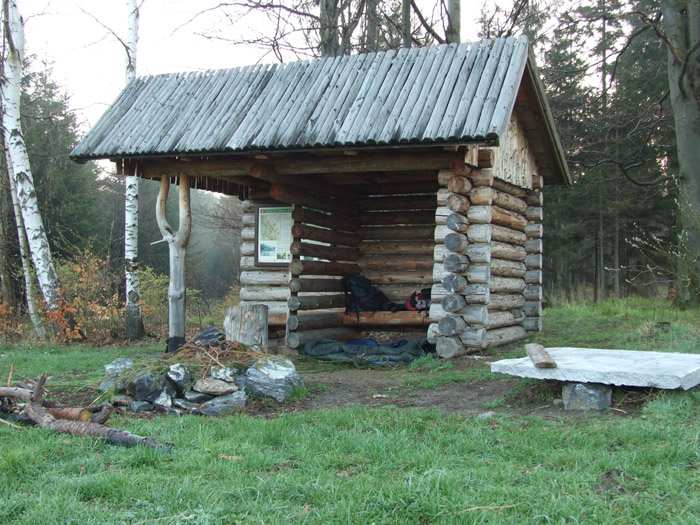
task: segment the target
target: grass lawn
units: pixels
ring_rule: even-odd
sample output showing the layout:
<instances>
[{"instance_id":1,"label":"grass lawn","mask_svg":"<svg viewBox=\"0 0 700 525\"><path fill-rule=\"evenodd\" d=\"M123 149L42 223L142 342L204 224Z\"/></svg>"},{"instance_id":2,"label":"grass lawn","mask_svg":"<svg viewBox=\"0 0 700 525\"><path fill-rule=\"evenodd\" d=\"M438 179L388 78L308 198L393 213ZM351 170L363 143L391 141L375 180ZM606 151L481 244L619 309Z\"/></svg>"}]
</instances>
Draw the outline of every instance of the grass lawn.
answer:
<instances>
[{"instance_id":1,"label":"grass lawn","mask_svg":"<svg viewBox=\"0 0 700 525\"><path fill-rule=\"evenodd\" d=\"M172 452L118 448L90 439L78 439L33 428L19 431L0 424L0 523L415 523L700 523L700 395L693 391L656 392L633 417L613 411L534 418L505 411L483 418L431 410L404 409L393 406L372 409L359 407L279 414L271 419L238 415L213 420L194 416L152 419L112 416L110 425L173 443ZM698 311L675 311L663 303L614 301L597 306L572 306L546 311L545 332L534 339L548 346L581 346L699 352ZM126 352L150 356L156 349L0 347L0 379L5 380L12 360L17 374L31 377L50 369L56 383L77 384L99 380L101 366ZM448 368L437 373L452 377L456 372Z\"/></svg>"}]
</instances>

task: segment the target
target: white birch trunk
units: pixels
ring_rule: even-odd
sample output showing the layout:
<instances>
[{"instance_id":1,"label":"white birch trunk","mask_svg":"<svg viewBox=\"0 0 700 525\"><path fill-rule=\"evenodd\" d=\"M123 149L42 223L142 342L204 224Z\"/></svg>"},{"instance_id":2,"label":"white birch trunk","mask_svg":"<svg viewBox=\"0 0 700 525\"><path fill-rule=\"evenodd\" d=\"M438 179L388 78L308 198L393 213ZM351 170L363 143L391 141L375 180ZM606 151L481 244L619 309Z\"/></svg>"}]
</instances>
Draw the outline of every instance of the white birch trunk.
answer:
<instances>
[{"instance_id":1,"label":"white birch trunk","mask_svg":"<svg viewBox=\"0 0 700 525\"><path fill-rule=\"evenodd\" d=\"M162 175L156 207L156 215L159 228L164 239L168 242L170 266L170 281L168 293L169 311L169 332L168 351L174 351L185 342L186 300L185 268L186 258L186 251L191 231L190 184L189 175L180 174L179 179L179 223L178 232L174 231L167 221L166 214L167 201L169 190L169 176Z\"/></svg>"},{"instance_id":2,"label":"white birch trunk","mask_svg":"<svg viewBox=\"0 0 700 525\"><path fill-rule=\"evenodd\" d=\"M28 243L38 282L49 311L55 310L59 305L59 284L38 205L32 174L20 124L20 85L22 70L22 61L24 53L24 25L16 3L12 0L5 0L3 5L5 17L5 37L8 49L8 55L5 62L5 73L2 79L1 90L3 113L2 119L5 138L13 171L17 197L24 223Z\"/></svg>"},{"instance_id":3,"label":"white birch trunk","mask_svg":"<svg viewBox=\"0 0 700 525\"><path fill-rule=\"evenodd\" d=\"M45 340L47 336L42 317L38 313L34 299L36 293L31 268L30 254L20 207L17 197L12 166L7 149L5 151L9 182L9 188L15 215L20 252L25 282L25 288L27 307L31 322L38 339Z\"/></svg>"},{"instance_id":4,"label":"white birch trunk","mask_svg":"<svg viewBox=\"0 0 700 525\"><path fill-rule=\"evenodd\" d=\"M142 338L145 333L142 316L139 274L138 243L138 182L137 173L125 174L125 288L126 292L125 311L125 327L127 340L135 340ZM139 9L136 0L127 0L128 14L128 31L126 43L126 85L135 78L138 34Z\"/></svg>"}]
</instances>

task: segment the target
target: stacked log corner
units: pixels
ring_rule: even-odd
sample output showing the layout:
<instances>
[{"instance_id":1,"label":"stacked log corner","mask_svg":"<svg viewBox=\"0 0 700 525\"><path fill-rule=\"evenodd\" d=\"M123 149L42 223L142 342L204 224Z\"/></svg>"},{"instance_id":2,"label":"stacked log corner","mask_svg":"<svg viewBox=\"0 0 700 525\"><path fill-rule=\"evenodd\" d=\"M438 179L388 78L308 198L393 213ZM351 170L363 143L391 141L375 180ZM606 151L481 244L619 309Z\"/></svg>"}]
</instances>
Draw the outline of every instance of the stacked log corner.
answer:
<instances>
[{"instance_id":1,"label":"stacked log corner","mask_svg":"<svg viewBox=\"0 0 700 525\"><path fill-rule=\"evenodd\" d=\"M429 327L428 336L442 357L451 357L520 340L527 336L526 331L541 326L541 272L533 272L541 269L541 235L536 240L532 231L537 228L541 233L541 193L538 188L530 191L494 177L490 170L481 170L467 166L463 174L442 171L437 175L441 188L438 193L435 236L433 301L430 316L435 322ZM440 224L444 216L444 227Z\"/></svg>"},{"instance_id":2,"label":"stacked log corner","mask_svg":"<svg viewBox=\"0 0 700 525\"><path fill-rule=\"evenodd\" d=\"M242 305L265 304L268 308L268 339L271 344L284 338L284 328L287 315L287 308L289 273L288 268L276 266L255 266L255 233L257 202L251 200L247 200L242 203L243 214L242 219L243 227L241 233L240 296Z\"/></svg>"}]
</instances>

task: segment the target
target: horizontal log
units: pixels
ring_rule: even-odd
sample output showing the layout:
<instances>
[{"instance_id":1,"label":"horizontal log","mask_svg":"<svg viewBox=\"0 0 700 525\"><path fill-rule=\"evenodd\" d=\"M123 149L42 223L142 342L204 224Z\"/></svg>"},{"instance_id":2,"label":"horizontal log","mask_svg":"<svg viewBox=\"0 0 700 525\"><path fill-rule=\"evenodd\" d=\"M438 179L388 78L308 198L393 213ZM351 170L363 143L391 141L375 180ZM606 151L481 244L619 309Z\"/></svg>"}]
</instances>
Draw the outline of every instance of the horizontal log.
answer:
<instances>
[{"instance_id":1,"label":"horizontal log","mask_svg":"<svg viewBox=\"0 0 700 525\"><path fill-rule=\"evenodd\" d=\"M487 264L470 264L467 270L465 275L467 280L470 284L485 284L490 282L491 276L491 267Z\"/></svg>"},{"instance_id":2,"label":"horizontal log","mask_svg":"<svg viewBox=\"0 0 700 525\"><path fill-rule=\"evenodd\" d=\"M435 224L440 225L447 225L447 219L453 212L445 206L435 208L435 216L434 220Z\"/></svg>"},{"instance_id":3,"label":"horizontal log","mask_svg":"<svg viewBox=\"0 0 700 525\"><path fill-rule=\"evenodd\" d=\"M493 189L489 187L475 187L470 191L469 198L472 205L476 206L480 205L487 206L491 206L493 203Z\"/></svg>"},{"instance_id":4,"label":"horizontal log","mask_svg":"<svg viewBox=\"0 0 700 525\"><path fill-rule=\"evenodd\" d=\"M525 305L525 297L521 294L492 294L490 297L490 301L488 305L489 310L509 310L521 308Z\"/></svg>"},{"instance_id":5,"label":"horizontal log","mask_svg":"<svg viewBox=\"0 0 700 525\"><path fill-rule=\"evenodd\" d=\"M537 174L533 174L532 177L532 186L534 190L540 190L543 188L544 184L544 180L542 176Z\"/></svg>"},{"instance_id":6,"label":"horizontal log","mask_svg":"<svg viewBox=\"0 0 700 525\"><path fill-rule=\"evenodd\" d=\"M445 248L444 244L436 244L433 248L433 252L434 262L439 263L443 263L445 258L450 252Z\"/></svg>"},{"instance_id":7,"label":"horizontal log","mask_svg":"<svg viewBox=\"0 0 700 525\"><path fill-rule=\"evenodd\" d=\"M293 255L323 259L327 259L333 261L356 261L360 256L358 248L335 246L331 246L293 241L290 246L290 251Z\"/></svg>"},{"instance_id":8,"label":"horizontal log","mask_svg":"<svg viewBox=\"0 0 700 525\"><path fill-rule=\"evenodd\" d=\"M356 232L359 227L359 221L355 218L349 218L337 216L336 214L329 214L307 209L300 206L295 206L292 212L292 217L295 222L318 226L320 227L349 232Z\"/></svg>"},{"instance_id":9,"label":"horizontal log","mask_svg":"<svg viewBox=\"0 0 700 525\"><path fill-rule=\"evenodd\" d=\"M397 272L399 271L389 273L380 271L364 271L363 275L376 285L407 284L415 285L419 289L433 284L432 271L419 272L417 271Z\"/></svg>"},{"instance_id":10,"label":"horizontal log","mask_svg":"<svg viewBox=\"0 0 700 525\"><path fill-rule=\"evenodd\" d=\"M471 206L471 202L469 197L463 195L455 194L450 194L446 201L446 205L452 212L463 214L461 215L466 215L468 211Z\"/></svg>"},{"instance_id":11,"label":"horizontal log","mask_svg":"<svg viewBox=\"0 0 700 525\"><path fill-rule=\"evenodd\" d=\"M343 326L395 326L399 327L406 326L425 326L427 328L430 323L429 319L428 312L407 311L392 312L386 311L379 311L375 312L359 312L359 321L357 313L340 314L343 321Z\"/></svg>"},{"instance_id":12,"label":"horizontal log","mask_svg":"<svg viewBox=\"0 0 700 525\"><path fill-rule=\"evenodd\" d=\"M318 295L316 296L293 296L288 298L287 305L290 311L298 311L328 309L345 307L345 295Z\"/></svg>"},{"instance_id":13,"label":"horizontal log","mask_svg":"<svg viewBox=\"0 0 700 525\"><path fill-rule=\"evenodd\" d=\"M542 319L538 317L528 317L523 320L522 325L525 330L529 332L542 332L543 327L542 323Z\"/></svg>"},{"instance_id":14,"label":"horizontal log","mask_svg":"<svg viewBox=\"0 0 700 525\"><path fill-rule=\"evenodd\" d=\"M466 216L456 213L451 213L447 218L445 223L447 227L451 230L455 232L462 233L466 233L469 223L468 219Z\"/></svg>"},{"instance_id":15,"label":"horizontal log","mask_svg":"<svg viewBox=\"0 0 700 525\"><path fill-rule=\"evenodd\" d=\"M542 207L544 203L543 191L532 190L534 191L528 191L526 196L524 198L525 202L530 206Z\"/></svg>"},{"instance_id":16,"label":"horizontal log","mask_svg":"<svg viewBox=\"0 0 700 525\"><path fill-rule=\"evenodd\" d=\"M468 304L484 304L488 305L490 301L490 292L489 285L485 284L475 284L469 283L461 293L462 293Z\"/></svg>"},{"instance_id":17,"label":"horizontal log","mask_svg":"<svg viewBox=\"0 0 700 525\"><path fill-rule=\"evenodd\" d=\"M241 202L241 210L245 213L250 213L254 214L256 211L257 207L257 203L253 201L246 199Z\"/></svg>"},{"instance_id":18,"label":"horizontal log","mask_svg":"<svg viewBox=\"0 0 700 525\"><path fill-rule=\"evenodd\" d=\"M524 277L526 284L542 284L542 270L527 270L524 275Z\"/></svg>"},{"instance_id":19,"label":"horizontal log","mask_svg":"<svg viewBox=\"0 0 700 525\"><path fill-rule=\"evenodd\" d=\"M361 240L400 240L433 239L435 228L433 225L423 225L421 226L365 226L361 227L358 233Z\"/></svg>"},{"instance_id":20,"label":"horizontal log","mask_svg":"<svg viewBox=\"0 0 700 525\"><path fill-rule=\"evenodd\" d=\"M509 260L492 258L490 268L491 266L491 275L502 277L514 277L523 278L526 272L526 267L524 263L517 261L513 261Z\"/></svg>"},{"instance_id":21,"label":"horizontal log","mask_svg":"<svg viewBox=\"0 0 700 525\"><path fill-rule=\"evenodd\" d=\"M241 271L257 271L265 267L260 267L256 266L255 261L255 257L251 256L241 256L239 265Z\"/></svg>"},{"instance_id":22,"label":"horizontal log","mask_svg":"<svg viewBox=\"0 0 700 525\"><path fill-rule=\"evenodd\" d=\"M530 317L542 317L542 303L539 301L526 301L522 309L525 316Z\"/></svg>"},{"instance_id":23,"label":"horizontal log","mask_svg":"<svg viewBox=\"0 0 700 525\"><path fill-rule=\"evenodd\" d=\"M503 180L494 177L493 188L497 190L520 198L524 197L527 193L526 189L512 184Z\"/></svg>"},{"instance_id":24,"label":"horizontal log","mask_svg":"<svg viewBox=\"0 0 700 525\"><path fill-rule=\"evenodd\" d=\"M508 344L526 338L527 334L525 330L522 326L516 325L517 326L512 326L488 331L486 335L486 343L488 348Z\"/></svg>"},{"instance_id":25,"label":"horizontal log","mask_svg":"<svg viewBox=\"0 0 700 525\"><path fill-rule=\"evenodd\" d=\"M517 213L517 214L521 215L525 213L528 207L528 205L525 200L503 191L494 188L493 197L493 203L501 208Z\"/></svg>"},{"instance_id":26,"label":"horizontal log","mask_svg":"<svg viewBox=\"0 0 700 525\"><path fill-rule=\"evenodd\" d=\"M512 326L516 324L516 320L512 312L508 311L491 311L488 315L488 321L485 327L489 330L492 330L496 328L504 327L508 326Z\"/></svg>"},{"instance_id":27,"label":"horizontal log","mask_svg":"<svg viewBox=\"0 0 700 525\"><path fill-rule=\"evenodd\" d=\"M342 263L300 260L295 260L290 263L290 271L294 276L303 275L340 276L345 276L354 273L359 273L359 265L351 263Z\"/></svg>"},{"instance_id":28,"label":"horizontal log","mask_svg":"<svg viewBox=\"0 0 700 525\"><path fill-rule=\"evenodd\" d=\"M538 270L542 269L543 262L543 258L541 254L529 254L525 257L524 262L528 269L534 269Z\"/></svg>"},{"instance_id":29,"label":"horizontal log","mask_svg":"<svg viewBox=\"0 0 700 525\"><path fill-rule=\"evenodd\" d=\"M441 303L443 298L451 292L448 292L441 283L434 283L431 288L431 302Z\"/></svg>"},{"instance_id":30,"label":"horizontal log","mask_svg":"<svg viewBox=\"0 0 700 525\"><path fill-rule=\"evenodd\" d=\"M471 206L467 212L467 218L470 223L481 224L490 224L492 220L492 206L482 205L476 206Z\"/></svg>"},{"instance_id":31,"label":"horizontal log","mask_svg":"<svg viewBox=\"0 0 700 525\"><path fill-rule=\"evenodd\" d=\"M481 171L473 170L468 176L472 182L473 186L484 187L492 187L494 180L493 174L490 170L488 171Z\"/></svg>"},{"instance_id":32,"label":"horizontal log","mask_svg":"<svg viewBox=\"0 0 700 525\"><path fill-rule=\"evenodd\" d=\"M443 336L455 336L467 328L467 323L462 317L453 315L448 315L439 320L438 327L438 333Z\"/></svg>"},{"instance_id":33,"label":"horizontal log","mask_svg":"<svg viewBox=\"0 0 700 525\"><path fill-rule=\"evenodd\" d=\"M449 180L454 174L451 170L445 169L440 169L442 170L438 170L437 177L438 184L443 187L446 187Z\"/></svg>"},{"instance_id":34,"label":"horizontal log","mask_svg":"<svg viewBox=\"0 0 700 525\"><path fill-rule=\"evenodd\" d=\"M490 243L491 249L491 254L493 258L515 261L524 261L527 254L524 247L493 241Z\"/></svg>"},{"instance_id":35,"label":"horizontal log","mask_svg":"<svg viewBox=\"0 0 700 525\"><path fill-rule=\"evenodd\" d=\"M435 224L435 205L429 210L390 211L363 212L359 218L361 226L401 225L430 224Z\"/></svg>"},{"instance_id":36,"label":"horizontal log","mask_svg":"<svg viewBox=\"0 0 700 525\"><path fill-rule=\"evenodd\" d=\"M489 282L489 286L491 293L498 293L511 294L520 293L524 290L526 285L523 279L510 277L499 277L493 276Z\"/></svg>"},{"instance_id":37,"label":"horizontal log","mask_svg":"<svg viewBox=\"0 0 700 525\"><path fill-rule=\"evenodd\" d=\"M525 242L525 248L528 253L540 254L543 253L543 243L542 239L531 239Z\"/></svg>"},{"instance_id":38,"label":"horizontal log","mask_svg":"<svg viewBox=\"0 0 700 525\"><path fill-rule=\"evenodd\" d=\"M492 208L492 223L519 231L524 232L525 228L527 225L527 220L520 214L494 205Z\"/></svg>"},{"instance_id":39,"label":"horizontal log","mask_svg":"<svg viewBox=\"0 0 700 525\"><path fill-rule=\"evenodd\" d=\"M542 301L543 297L543 289L541 285L529 285L524 288L523 295L526 301Z\"/></svg>"},{"instance_id":40,"label":"horizontal log","mask_svg":"<svg viewBox=\"0 0 700 525\"><path fill-rule=\"evenodd\" d=\"M535 223L537 224L528 224L525 229L525 233L528 239L538 239L543 237L543 224Z\"/></svg>"},{"instance_id":41,"label":"horizontal log","mask_svg":"<svg viewBox=\"0 0 700 525\"><path fill-rule=\"evenodd\" d=\"M524 246L527 239L525 232L514 230L510 228L493 224L491 238L494 241L503 242L520 246Z\"/></svg>"},{"instance_id":42,"label":"horizontal log","mask_svg":"<svg viewBox=\"0 0 700 525\"><path fill-rule=\"evenodd\" d=\"M355 247L359 244L359 238L356 232L346 232L316 227L309 225L299 223L292 225L292 235L294 238L331 244L336 245Z\"/></svg>"},{"instance_id":43,"label":"horizontal log","mask_svg":"<svg viewBox=\"0 0 700 525\"><path fill-rule=\"evenodd\" d=\"M410 283L406 284L378 284L377 288L383 292L390 301L402 304L408 299L413 292L421 289L430 287L429 283L426 285L419 283Z\"/></svg>"},{"instance_id":44,"label":"horizontal log","mask_svg":"<svg viewBox=\"0 0 700 525\"><path fill-rule=\"evenodd\" d=\"M468 239L470 243L490 243L492 238L492 229L490 224L470 224L467 230L466 234Z\"/></svg>"},{"instance_id":45,"label":"horizontal log","mask_svg":"<svg viewBox=\"0 0 700 525\"><path fill-rule=\"evenodd\" d=\"M270 320L271 316L276 315L284 315L288 312L287 303L286 301L248 301L242 300L239 304L243 305L258 304L265 304L268 308L268 325L270 325Z\"/></svg>"},{"instance_id":46,"label":"horizontal log","mask_svg":"<svg viewBox=\"0 0 700 525\"><path fill-rule=\"evenodd\" d=\"M249 227L243 227L241 231L241 240L250 242L251 241L255 242L256 236L255 227L251 226Z\"/></svg>"},{"instance_id":47,"label":"horizontal log","mask_svg":"<svg viewBox=\"0 0 700 525\"><path fill-rule=\"evenodd\" d=\"M457 253L461 253L465 251L469 245L469 242L467 236L463 234L455 232L451 232L445 236L444 244L448 251Z\"/></svg>"},{"instance_id":48,"label":"horizontal log","mask_svg":"<svg viewBox=\"0 0 700 525\"><path fill-rule=\"evenodd\" d=\"M472 348L487 348L487 329L480 327L478 328L467 328L459 334L459 338L465 346Z\"/></svg>"},{"instance_id":49,"label":"horizontal log","mask_svg":"<svg viewBox=\"0 0 700 525\"><path fill-rule=\"evenodd\" d=\"M289 290L292 292L339 292L343 291L342 281L338 278L333 279L325 278L320 278L316 279L312 278L301 278L293 278L289 280Z\"/></svg>"},{"instance_id":50,"label":"horizontal log","mask_svg":"<svg viewBox=\"0 0 700 525\"><path fill-rule=\"evenodd\" d=\"M466 177L458 175L455 175L449 179L447 183L447 188L454 193L468 196L473 186L470 180Z\"/></svg>"},{"instance_id":51,"label":"horizontal log","mask_svg":"<svg viewBox=\"0 0 700 525\"><path fill-rule=\"evenodd\" d=\"M245 286L275 285L282 286L287 286L289 279L289 274L288 270L282 271L273 270L275 271L243 271L240 275L240 285Z\"/></svg>"},{"instance_id":52,"label":"horizontal log","mask_svg":"<svg viewBox=\"0 0 700 525\"><path fill-rule=\"evenodd\" d=\"M459 294L451 294L444 297L441 304L444 311L450 313L454 313L458 312L464 308L467 304L467 300L463 295Z\"/></svg>"},{"instance_id":53,"label":"horizontal log","mask_svg":"<svg viewBox=\"0 0 700 525\"><path fill-rule=\"evenodd\" d=\"M428 327L426 338L429 344L436 344L439 337L438 328L438 323L431 323Z\"/></svg>"},{"instance_id":54,"label":"horizontal log","mask_svg":"<svg viewBox=\"0 0 700 525\"><path fill-rule=\"evenodd\" d=\"M373 256L366 255L358 258L357 263L360 268L361 272L368 271L384 271L391 272L398 271L431 272L434 264L432 255L418 255L407 258L398 258L394 256L385 256L387 255Z\"/></svg>"},{"instance_id":55,"label":"horizontal log","mask_svg":"<svg viewBox=\"0 0 700 525\"><path fill-rule=\"evenodd\" d=\"M432 242L411 240L400 242L385 242L381 241L371 242L364 242L359 245L360 255L417 255L427 255L434 254L435 247Z\"/></svg>"},{"instance_id":56,"label":"horizontal log","mask_svg":"<svg viewBox=\"0 0 700 525\"><path fill-rule=\"evenodd\" d=\"M440 188L436 194L436 203L438 207L443 206L447 206L448 200L453 193L446 188Z\"/></svg>"},{"instance_id":57,"label":"horizontal log","mask_svg":"<svg viewBox=\"0 0 700 525\"><path fill-rule=\"evenodd\" d=\"M489 169L494 166L495 156L494 150L489 148L479 148L478 153L478 167L481 169Z\"/></svg>"},{"instance_id":58,"label":"horizontal log","mask_svg":"<svg viewBox=\"0 0 700 525\"><path fill-rule=\"evenodd\" d=\"M468 305L458 313L460 314L469 325L486 325L488 321L489 311L487 305Z\"/></svg>"},{"instance_id":59,"label":"horizontal log","mask_svg":"<svg viewBox=\"0 0 700 525\"><path fill-rule=\"evenodd\" d=\"M470 263L469 259L466 255L455 253L451 253L446 256L443 264L446 271L453 273L460 274L464 274L467 270Z\"/></svg>"},{"instance_id":60,"label":"horizontal log","mask_svg":"<svg viewBox=\"0 0 700 525\"><path fill-rule=\"evenodd\" d=\"M434 263L433 267L432 278L432 283L441 283L446 276L450 274L444 267L444 263Z\"/></svg>"},{"instance_id":61,"label":"horizontal log","mask_svg":"<svg viewBox=\"0 0 700 525\"><path fill-rule=\"evenodd\" d=\"M291 187L279 184L273 184L270 188L269 192L271 197L276 200L282 202L329 212L351 218L357 217L359 210L357 205L342 200L314 194Z\"/></svg>"},{"instance_id":62,"label":"horizontal log","mask_svg":"<svg viewBox=\"0 0 700 525\"><path fill-rule=\"evenodd\" d=\"M322 313L313 313L298 315L290 315L287 320L286 326L289 331L305 331L342 326L342 320L340 312L324 312Z\"/></svg>"},{"instance_id":63,"label":"horizontal log","mask_svg":"<svg viewBox=\"0 0 700 525\"><path fill-rule=\"evenodd\" d=\"M286 344L289 348L296 349L301 347L310 341L315 339L324 338L332 339L341 341L345 341L354 338L357 332L353 329L348 327L334 327L332 328L326 328L322 329L288 333L285 340Z\"/></svg>"},{"instance_id":64,"label":"horizontal log","mask_svg":"<svg viewBox=\"0 0 700 525\"><path fill-rule=\"evenodd\" d=\"M469 244L466 248L465 253L473 264L490 264L491 260L491 244L479 243Z\"/></svg>"},{"instance_id":65,"label":"horizontal log","mask_svg":"<svg viewBox=\"0 0 700 525\"><path fill-rule=\"evenodd\" d=\"M308 191L314 194L321 194L336 197L343 199L356 199L358 196L357 192L339 187L331 183L326 182L314 176L305 176L300 174L291 178L287 176L279 175L272 166L268 166L257 163L251 166L250 174L253 178L275 184L288 185L296 189Z\"/></svg>"},{"instance_id":66,"label":"horizontal log","mask_svg":"<svg viewBox=\"0 0 700 525\"><path fill-rule=\"evenodd\" d=\"M451 358L459 356L469 352L460 339L456 337L438 337L436 344L436 351L439 356L445 358Z\"/></svg>"},{"instance_id":67,"label":"horizontal log","mask_svg":"<svg viewBox=\"0 0 700 525\"><path fill-rule=\"evenodd\" d=\"M256 222L256 214L254 213L244 213L242 216L242 226L247 227L254 227Z\"/></svg>"},{"instance_id":68,"label":"horizontal log","mask_svg":"<svg viewBox=\"0 0 700 525\"><path fill-rule=\"evenodd\" d=\"M542 222L543 218L543 208L538 206L529 206L525 213L525 216L528 221L535 222Z\"/></svg>"},{"instance_id":69,"label":"horizontal log","mask_svg":"<svg viewBox=\"0 0 700 525\"><path fill-rule=\"evenodd\" d=\"M443 287L447 292L454 293L458 293L464 290L468 283L466 278L462 276L453 273L449 273L442 279L441 283Z\"/></svg>"},{"instance_id":70,"label":"horizontal log","mask_svg":"<svg viewBox=\"0 0 700 525\"><path fill-rule=\"evenodd\" d=\"M432 322L437 322L448 314L448 313L444 311L440 303L431 303L429 310L429 317Z\"/></svg>"},{"instance_id":71,"label":"horizontal log","mask_svg":"<svg viewBox=\"0 0 700 525\"><path fill-rule=\"evenodd\" d=\"M411 194L432 194L434 203L435 196L439 188L437 181L420 181L416 180L411 182L400 182L401 188L400 194L404 195ZM396 183L392 182L390 183L370 183L354 187L365 196L395 196L397 192L396 189ZM343 181L352 184L351 179L340 179Z\"/></svg>"},{"instance_id":72,"label":"horizontal log","mask_svg":"<svg viewBox=\"0 0 700 525\"><path fill-rule=\"evenodd\" d=\"M437 243L444 243L444 240L447 235L453 231L445 225L436 225L434 233L433 240Z\"/></svg>"},{"instance_id":73,"label":"horizontal log","mask_svg":"<svg viewBox=\"0 0 700 525\"><path fill-rule=\"evenodd\" d=\"M428 194L424 195L414 195L362 197L356 202L361 211L389 211L412 210L434 210L436 206L436 198L435 194ZM401 187L397 187L396 191L403 191Z\"/></svg>"},{"instance_id":74,"label":"horizontal log","mask_svg":"<svg viewBox=\"0 0 700 525\"><path fill-rule=\"evenodd\" d=\"M255 286L243 286L240 291L240 299L242 300L254 302L259 301L285 301L289 296L289 289L286 287L277 287L267 286L263 287Z\"/></svg>"},{"instance_id":75,"label":"horizontal log","mask_svg":"<svg viewBox=\"0 0 700 525\"><path fill-rule=\"evenodd\" d=\"M241 245L241 255L246 256L254 256L255 254L255 242L242 242Z\"/></svg>"}]
</instances>

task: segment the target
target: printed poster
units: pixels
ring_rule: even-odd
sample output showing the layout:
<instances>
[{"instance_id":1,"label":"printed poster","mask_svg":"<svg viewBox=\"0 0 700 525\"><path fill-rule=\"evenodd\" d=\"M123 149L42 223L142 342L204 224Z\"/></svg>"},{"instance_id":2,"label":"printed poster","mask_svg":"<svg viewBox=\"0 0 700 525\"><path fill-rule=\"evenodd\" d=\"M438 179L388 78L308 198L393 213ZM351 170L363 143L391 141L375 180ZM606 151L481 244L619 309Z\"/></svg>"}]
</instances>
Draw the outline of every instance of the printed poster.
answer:
<instances>
[{"instance_id":1,"label":"printed poster","mask_svg":"<svg viewBox=\"0 0 700 525\"><path fill-rule=\"evenodd\" d=\"M262 206L258 208L257 235L257 263L268 264L283 264L291 262L290 246L292 241L291 231L292 227L292 207L264 207Z\"/></svg>"}]
</instances>

